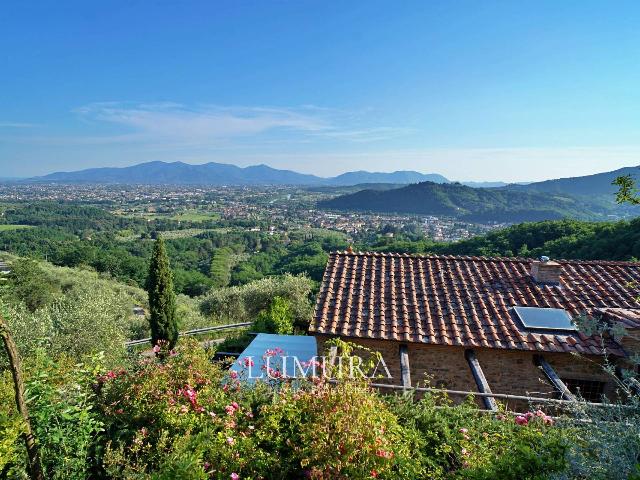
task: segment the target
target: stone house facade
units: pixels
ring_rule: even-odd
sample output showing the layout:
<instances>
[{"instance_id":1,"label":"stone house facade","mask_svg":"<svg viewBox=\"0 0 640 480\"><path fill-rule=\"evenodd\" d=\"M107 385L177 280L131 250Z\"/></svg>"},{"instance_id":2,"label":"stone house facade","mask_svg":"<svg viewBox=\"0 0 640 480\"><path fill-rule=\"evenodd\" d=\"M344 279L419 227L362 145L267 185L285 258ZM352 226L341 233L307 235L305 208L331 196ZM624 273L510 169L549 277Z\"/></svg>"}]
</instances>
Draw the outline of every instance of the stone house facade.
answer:
<instances>
[{"instance_id":1,"label":"stone house facade","mask_svg":"<svg viewBox=\"0 0 640 480\"><path fill-rule=\"evenodd\" d=\"M468 392L485 392L545 398L569 398L579 392L586 400L599 401L603 395L615 396L615 381L601 369L605 351L623 366L631 354L640 352L636 333L640 333L640 263L626 262L578 261L544 261L516 258L496 258L338 252L330 255L309 331L317 337L321 353L328 338L339 337L381 353L393 378L387 382L403 387L428 386ZM617 342L612 338L589 337L577 330L569 319L590 316L622 325L629 334ZM523 408L527 402L503 400L511 409ZM540 323L539 314L550 315L551 323ZM479 404L489 407L489 403L479 400Z\"/></svg>"}]
</instances>

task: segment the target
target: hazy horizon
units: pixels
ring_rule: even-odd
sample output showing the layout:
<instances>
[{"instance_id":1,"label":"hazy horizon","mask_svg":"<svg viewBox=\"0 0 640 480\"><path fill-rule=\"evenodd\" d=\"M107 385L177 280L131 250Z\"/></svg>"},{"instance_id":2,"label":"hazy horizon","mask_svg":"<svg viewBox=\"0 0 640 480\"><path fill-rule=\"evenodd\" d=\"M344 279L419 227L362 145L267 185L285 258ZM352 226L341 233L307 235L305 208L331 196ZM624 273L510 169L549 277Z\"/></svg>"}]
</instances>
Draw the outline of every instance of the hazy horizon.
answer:
<instances>
[{"instance_id":1,"label":"hazy horizon","mask_svg":"<svg viewBox=\"0 0 640 480\"><path fill-rule=\"evenodd\" d=\"M478 2L442 3L414 1L391 4L381 1L355 2L190 2L185 5L114 2L110 5L78 1L3 4L0 8L0 64L5 75L0 78L0 165L3 177L27 177L106 166L121 167L155 160L194 163L218 162L245 166L259 164L327 177L354 170L381 171L413 170L425 173L438 173L453 180L523 182L592 174L640 164L640 51L640 4L629 1L570 4L547 1L532 3Z\"/></svg>"},{"instance_id":2,"label":"hazy horizon","mask_svg":"<svg viewBox=\"0 0 640 480\"><path fill-rule=\"evenodd\" d=\"M411 170L423 174L439 174L445 176L449 181L472 182L482 183L485 182L524 183L548 180L567 177L549 177L532 180L525 180L510 182L505 181L501 179L485 180L472 180L464 178L453 178L436 171L425 171ZM365 171L373 173L394 173L400 170L349 170L341 171L333 175L323 175L310 172L300 171L293 169L287 169L303 174L308 174L317 176L321 178L329 178L338 176L345 173L360 171ZM24 176L0 176L0 179L17 179L21 180L43 176L53 173L64 173L68 171L52 171L42 175ZM130 166L134 166L146 163L157 162L152 160L147 162L142 162L119 166L109 165L94 167L89 167L86 169L103 168L125 168ZM204 165L208 163L215 163L224 164L227 162L204 162L198 163L188 162L184 162L180 160L174 161L159 161L165 163L183 163L191 165ZM257 164L244 165L239 167L244 167L264 165L269 167L276 168L268 164ZM602 173L604 171L594 171L583 175ZM625 167L640 167L640 165L629 165ZM575 174L568 177L584 176ZM400 171L409 171L407 170L401 170ZM625 168L624 166L619 168Z\"/></svg>"}]
</instances>

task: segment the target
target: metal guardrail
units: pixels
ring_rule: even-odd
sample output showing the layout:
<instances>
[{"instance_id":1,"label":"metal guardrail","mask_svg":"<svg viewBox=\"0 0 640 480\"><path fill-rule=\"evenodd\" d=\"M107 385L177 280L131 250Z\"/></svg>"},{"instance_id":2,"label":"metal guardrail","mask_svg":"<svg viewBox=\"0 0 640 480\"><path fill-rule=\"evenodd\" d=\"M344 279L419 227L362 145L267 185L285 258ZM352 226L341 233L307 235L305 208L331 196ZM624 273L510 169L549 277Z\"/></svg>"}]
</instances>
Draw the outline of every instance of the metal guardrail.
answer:
<instances>
[{"instance_id":1,"label":"metal guardrail","mask_svg":"<svg viewBox=\"0 0 640 480\"><path fill-rule=\"evenodd\" d=\"M187 331L179 333L180 336L186 336L197 335L217 331L221 331L231 329L246 327L252 325L252 322L241 322L243 323L230 324L207 327L200 328ZM151 338L145 338L136 340L128 341L124 343L125 347L130 347L147 343L151 342Z\"/></svg>"}]
</instances>

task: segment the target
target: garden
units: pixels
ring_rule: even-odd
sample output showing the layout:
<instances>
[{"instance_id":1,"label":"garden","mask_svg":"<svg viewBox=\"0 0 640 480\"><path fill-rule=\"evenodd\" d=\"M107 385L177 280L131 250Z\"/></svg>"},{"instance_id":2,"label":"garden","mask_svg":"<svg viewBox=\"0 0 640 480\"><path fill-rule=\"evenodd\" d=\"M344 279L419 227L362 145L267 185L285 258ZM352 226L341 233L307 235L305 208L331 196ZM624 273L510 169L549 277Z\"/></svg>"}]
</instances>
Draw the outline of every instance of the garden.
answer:
<instances>
[{"instance_id":1,"label":"garden","mask_svg":"<svg viewBox=\"0 0 640 480\"><path fill-rule=\"evenodd\" d=\"M143 302L141 290L116 283L88 270L55 269L13 260L20 279L9 276L0 287L1 332L6 345L11 331L15 357L0 353L0 478L21 479L424 479L640 479L640 400L630 391L623 392L624 402L598 407L579 401L569 410L552 413L539 404L523 412L478 410L473 397L456 403L440 392L382 394L361 378L347 378L327 366L330 375L294 380L275 374L260 382L248 382L240 368L229 369L236 360L212 361L221 344L177 337L178 330L207 321L253 320L252 329L283 334L301 332L310 313L310 283L307 278L290 276L262 279L247 285L217 289L202 299L198 307L173 293L170 271L162 240L155 247L147 283L149 323L145 328L131 314L131 306ZM127 351L123 343L135 331L146 336L149 327L154 349ZM335 344L339 356L365 355L344 342ZM227 339L224 350L241 350L247 335ZM279 352L265 351L266 356L277 356Z\"/></svg>"}]
</instances>

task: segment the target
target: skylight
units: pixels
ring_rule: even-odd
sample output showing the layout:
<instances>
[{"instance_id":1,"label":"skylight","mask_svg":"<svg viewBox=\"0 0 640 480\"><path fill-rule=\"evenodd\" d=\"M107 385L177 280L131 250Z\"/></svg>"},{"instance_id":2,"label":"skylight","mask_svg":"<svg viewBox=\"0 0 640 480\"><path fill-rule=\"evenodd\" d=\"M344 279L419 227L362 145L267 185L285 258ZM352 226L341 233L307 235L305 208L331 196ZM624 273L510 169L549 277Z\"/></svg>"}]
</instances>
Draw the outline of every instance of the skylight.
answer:
<instances>
[{"instance_id":1,"label":"skylight","mask_svg":"<svg viewBox=\"0 0 640 480\"><path fill-rule=\"evenodd\" d=\"M525 328L535 329L556 330L566 330L575 331L576 327L572 324L570 315L563 309L551 308L525 307L517 306L512 308Z\"/></svg>"}]
</instances>

